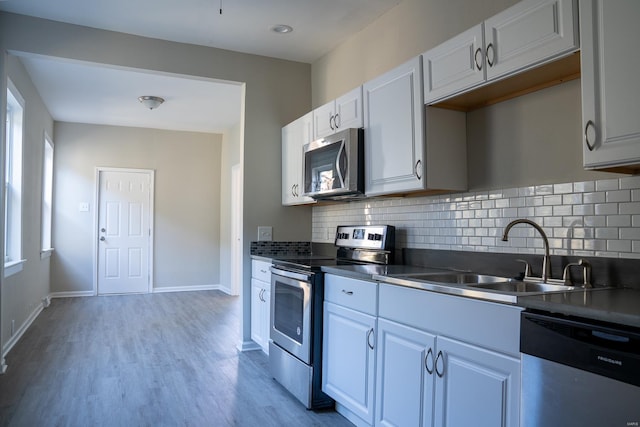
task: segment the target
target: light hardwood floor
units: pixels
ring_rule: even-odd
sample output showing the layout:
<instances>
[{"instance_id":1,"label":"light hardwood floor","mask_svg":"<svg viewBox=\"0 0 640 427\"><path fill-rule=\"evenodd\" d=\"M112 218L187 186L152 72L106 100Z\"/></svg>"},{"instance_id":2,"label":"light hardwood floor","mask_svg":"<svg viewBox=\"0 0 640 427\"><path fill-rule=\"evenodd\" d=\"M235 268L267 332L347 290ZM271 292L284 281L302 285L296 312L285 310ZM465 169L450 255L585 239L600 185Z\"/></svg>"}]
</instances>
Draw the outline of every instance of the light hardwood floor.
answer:
<instances>
[{"instance_id":1,"label":"light hardwood floor","mask_svg":"<svg viewBox=\"0 0 640 427\"><path fill-rule=\"evenodd\" d=\"M270 376L267 356L260 351L239 353L236 348L240 335L240 299L214 291L121 296L56 299L43 311L20 341L7 356L8 372L0 377L0 426L160 426L348 426L352 425L337 413L308 411Z\"/></svg>"}]
</instances>

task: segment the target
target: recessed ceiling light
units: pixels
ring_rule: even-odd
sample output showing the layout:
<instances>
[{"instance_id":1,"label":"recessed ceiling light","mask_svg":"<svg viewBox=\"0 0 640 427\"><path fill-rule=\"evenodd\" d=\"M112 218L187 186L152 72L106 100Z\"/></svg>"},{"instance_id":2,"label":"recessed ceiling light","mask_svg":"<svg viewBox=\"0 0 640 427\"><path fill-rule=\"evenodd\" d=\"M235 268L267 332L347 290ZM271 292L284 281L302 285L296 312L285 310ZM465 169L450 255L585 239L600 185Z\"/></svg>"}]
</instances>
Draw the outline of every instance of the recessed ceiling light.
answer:
<instances>
[{"instance_id":1,"label":"recessed ceiling light","mask_svg":"<svg viewBox=\"0 0 640 427\"><path fill-rule=\"evenodd\" d=\"M293 29L290 25L279 24L272 27L271 26L271 31L281 34L285 34L289 33L293 31Z\"/></svg>"}]
</instances>

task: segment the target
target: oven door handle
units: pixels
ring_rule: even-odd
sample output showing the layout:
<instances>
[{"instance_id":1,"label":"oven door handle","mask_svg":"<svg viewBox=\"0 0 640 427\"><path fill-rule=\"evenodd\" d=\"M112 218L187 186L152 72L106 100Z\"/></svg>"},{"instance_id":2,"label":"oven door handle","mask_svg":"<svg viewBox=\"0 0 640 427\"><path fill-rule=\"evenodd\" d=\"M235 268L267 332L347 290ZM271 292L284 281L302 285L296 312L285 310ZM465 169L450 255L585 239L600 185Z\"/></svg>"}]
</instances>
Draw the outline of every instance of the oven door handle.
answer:
<instances>
[{"instance_id":1,"label":"oven door handle","mask_svg":"<svg viewBox=\"0 0 640 427\"><path fill-rule=\"evenodd\" d=\"M271 272L276 275L297 280L304 281L309 281L313 274L302 270L298 270L290 268L285 268L281 266L277 267L271 266Z\"/></svg>"}]
</instances>

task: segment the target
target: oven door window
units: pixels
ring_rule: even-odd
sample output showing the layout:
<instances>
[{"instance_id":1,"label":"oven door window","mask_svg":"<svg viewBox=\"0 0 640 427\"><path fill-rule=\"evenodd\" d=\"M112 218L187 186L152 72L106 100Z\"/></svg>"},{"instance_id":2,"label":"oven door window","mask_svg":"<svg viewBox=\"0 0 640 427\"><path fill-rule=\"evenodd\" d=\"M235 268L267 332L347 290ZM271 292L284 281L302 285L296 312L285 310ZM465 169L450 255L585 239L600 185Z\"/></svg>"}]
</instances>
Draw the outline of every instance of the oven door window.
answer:
<instances>
[{"instance_id":1,"label":"oven door window","mask_svg":"<svg viewBox=\"0 0 640 427\"><path fill-rule=\"evenodd\" d=\"M327 192L333 190L345 188L345 175L347 166L346 154L344 150L344 140L336 142L305 152L304 165L305 181L305 193L310 193Z\"/></svg>"},{"instance_id":2,"label":"oven door window","mask_svg":"<svg viewBox=\"0 0 640 427\"><path fill-rule=\"evenodd\" d=\"M302 288L298 288L276 281L275 288L274 308L274 317L273 322L274 328L302 346L303 342L304 332L304 292Z\"/></svg>"}]
</instances>

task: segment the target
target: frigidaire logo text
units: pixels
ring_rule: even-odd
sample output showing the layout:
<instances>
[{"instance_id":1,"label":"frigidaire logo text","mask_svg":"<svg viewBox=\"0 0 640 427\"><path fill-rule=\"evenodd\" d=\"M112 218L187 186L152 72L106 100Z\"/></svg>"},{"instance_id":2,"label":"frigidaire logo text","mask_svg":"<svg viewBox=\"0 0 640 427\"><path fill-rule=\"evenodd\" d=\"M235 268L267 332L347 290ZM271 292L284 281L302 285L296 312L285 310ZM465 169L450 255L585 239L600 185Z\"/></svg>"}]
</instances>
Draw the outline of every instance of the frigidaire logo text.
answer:
<instances>
[{"instance_id":1,"label":"frigidaire logo text","mask_svg":"<svg viewBox=\"0 0 640 427\"><path fill-rule=\"evenodd\" d=\"M622 366L622 361L620 360L612 359L608 357L598 355L597 358L600 361L615 365Z\"/></svg>"}]
</instances>

